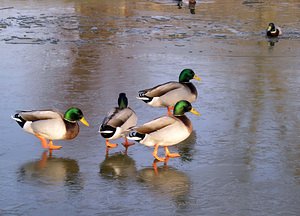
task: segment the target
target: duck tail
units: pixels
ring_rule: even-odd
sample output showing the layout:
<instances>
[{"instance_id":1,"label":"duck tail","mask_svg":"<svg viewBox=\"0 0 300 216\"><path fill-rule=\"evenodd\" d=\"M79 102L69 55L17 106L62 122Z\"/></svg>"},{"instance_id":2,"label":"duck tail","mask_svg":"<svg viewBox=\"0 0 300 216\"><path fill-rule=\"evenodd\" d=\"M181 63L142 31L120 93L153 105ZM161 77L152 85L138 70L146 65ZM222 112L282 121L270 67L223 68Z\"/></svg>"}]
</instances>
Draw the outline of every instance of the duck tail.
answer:
<instances>
[{"instance_id":1,"label":"duck tail","mask_svg":"<svg viewBox=\"0 0 300 216\"><path fill-rule=\"evenodd\" d=\"M145 135L146 134L142 134L135 131L133 131L129 133L127 137L127 139L131 140L140 141L144 139Z\"/></svg>"},{"instance_id":2,"label":"duck tail","mask_svg":"<svg viewBox=\"0 0 300 216\"><path fill-rule=\"evenodd\" d=\"M19 113L16 114L11 116L11 118L17 122L20 126L21 127L23 128L25 123L26 123L26 120L23 119Z\"/></svg>"},{"instance_id":3,"label":"duck tail","mask_svg":"<svg viewBox=\"0 0 300 216\"><path fill-rule=\"evenodd\" d=\"M147 96L146 95L147 92L144 90L138 92L139 96L135 98L142 100L146 103L151 102L152 98Z\"/></svg>"},{"instance_id":4,"label":"duck tail","mask_svg":"<svg viewBox=\"0 0 300 216\"><path fill-rule=\"evenodd\" d=\"M100 134L105 138L109 138L113 136L116 130L117 129L113 127L108 125L102 125L99 130Z\"/></svg>"},{"instance_id":5,"label":"duck tail","mask_svg":"<svg viewBox=\"0 0 300 216\"><path fill-rule=\"evenodd\" d=\"M139 91L138 94L139 96L135 98L143 100L147 98L145 95L145 91L143 90Z\"/></svg>"}]
</instances>

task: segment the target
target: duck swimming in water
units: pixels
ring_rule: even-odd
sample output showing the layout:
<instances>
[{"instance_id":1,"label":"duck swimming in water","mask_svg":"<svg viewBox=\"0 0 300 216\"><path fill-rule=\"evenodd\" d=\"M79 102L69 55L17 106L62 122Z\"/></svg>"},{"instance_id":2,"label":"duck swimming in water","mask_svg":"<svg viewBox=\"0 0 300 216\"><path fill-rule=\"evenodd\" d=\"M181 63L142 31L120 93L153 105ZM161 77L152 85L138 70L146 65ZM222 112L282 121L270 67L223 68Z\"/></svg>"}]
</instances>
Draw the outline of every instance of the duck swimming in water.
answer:
<instances>
[{"instance_id":1,"label":"duck swimming in water","mask_svg":"<svg viewBox=\"0 0 300 216\"><path fill-rule=\"evenodd\" d=\"M268 27L266 31L266 36L269 37L277 37L281 35L282 35L282 33L281 28L280 28L274 25L276 24L272 23L269 23Z\"/></svg>"}]
</instances>

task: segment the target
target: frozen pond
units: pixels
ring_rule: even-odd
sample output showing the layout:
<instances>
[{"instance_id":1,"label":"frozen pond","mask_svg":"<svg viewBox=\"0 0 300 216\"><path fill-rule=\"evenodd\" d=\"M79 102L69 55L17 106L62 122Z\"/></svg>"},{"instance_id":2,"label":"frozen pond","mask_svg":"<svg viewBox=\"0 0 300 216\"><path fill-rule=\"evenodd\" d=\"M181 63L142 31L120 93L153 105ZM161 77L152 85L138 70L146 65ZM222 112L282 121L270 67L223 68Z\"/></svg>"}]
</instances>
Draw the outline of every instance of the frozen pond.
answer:
<instances>
[{"instance_id":1,"label":"frozen pond","mask_svg":"<svg viewBox=\"0 0 300 216\"><path fill-rule=\"evenodd\" d=\"M300 1L241 0L223 1L211 0L197 1L195 14L191 14L188 5L183 0L183 7L178 9L176 0L157 1L77 0L32 1L2 0L0 4L0 89L1 93L0 114L0 215L204 215L208 216L231 215L261 216L266 215L300 215L300 28ZM153 168L152 149L136 143L125 156L122 145L112 150L106 158L105 151L105 141L98 132L99 125L108 111L116 105L119 92L126 92L130 107L137 111L138 125L165 114L167 109L151 107L136 99L138 91L167 81L178 80L179 72L185 68L191 68L202 78L202 82L192 81L198 89L199 96L194 105L203 116L187 115L192 121L194 129L189 139L170 149L181 154L180 158L169 159L167 166L159 162L156 174ZM16 110L56 108L63 112L71 106L79 106L83 111L91 127L81 126L80 133L76 139L69 141L55 141L64 147L50 155L43 150L38 139L24 132L10 117ZM270 41L263 36L269 22L273 22L281 27L284 33L278 40Z\"/></svg>"}]
</instances>

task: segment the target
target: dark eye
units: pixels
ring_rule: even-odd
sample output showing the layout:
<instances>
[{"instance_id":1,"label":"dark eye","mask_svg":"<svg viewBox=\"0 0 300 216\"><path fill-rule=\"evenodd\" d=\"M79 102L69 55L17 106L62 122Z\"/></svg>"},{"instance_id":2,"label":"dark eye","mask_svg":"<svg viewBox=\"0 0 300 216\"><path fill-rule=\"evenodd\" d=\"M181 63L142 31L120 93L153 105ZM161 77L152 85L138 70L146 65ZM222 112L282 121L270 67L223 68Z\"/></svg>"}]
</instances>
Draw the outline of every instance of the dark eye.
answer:
<instances>
[{"instance_id":1,"label":"dark eye","mask_svg":"<svg viewBox=\"0 0 300 216\"><path fill-rule=\"evenodd\" d=\"M193 107L189 105L187 108L187 111L190 111L192 108Z\"/></svg>"}]
</instances>

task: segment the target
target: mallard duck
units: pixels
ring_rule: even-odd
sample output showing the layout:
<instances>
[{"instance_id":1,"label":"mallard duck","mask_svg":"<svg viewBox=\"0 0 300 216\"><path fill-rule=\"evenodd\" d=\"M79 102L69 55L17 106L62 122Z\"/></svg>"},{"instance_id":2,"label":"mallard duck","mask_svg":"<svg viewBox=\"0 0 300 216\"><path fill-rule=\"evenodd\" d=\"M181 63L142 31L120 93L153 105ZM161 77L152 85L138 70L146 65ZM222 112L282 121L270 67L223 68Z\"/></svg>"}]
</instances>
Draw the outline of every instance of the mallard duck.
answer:
<instances>
[{"instance_id":1,"label":"mallard duck","mask_svg":"<svg viewBox=\"0 0 300 216\"><path fill-rule=\"evenodd\" d=\"M282 35L282 32L280 28L274 25L276 24L273 23L269 23L266 33L267 37L279 37L277 36Z\"/></svg>"},{"instance_id":2,"label":"mallard duck","mask_svg":"<svg viewBox=\"0 0 300 216\"><path fill-rule=\"evenodd\" d=\"M77 108L73 107L67 110L64 115L58 111L54 110L42 110L20 111L11 117L23 128L23 130L34 135L41 140L42 147L52 150L60 149L63 146L55 146L52 141L55 140L69 140L74 138L78 135L79 131L79 126L77 121L81 121L84 125L89 126L89 123L85 119L81 110ZM47 138L50 141L47 144Z\"/></svg>"},{"instance_id":3,"label":"mallard duck","mask_svg":"<svg viewBox=\"0 0 300 216\"><path fill-rule=\"evenodd\" d=\"M118 145L114 143L110 143L109 140L116 139L123 137L124 137L125 141L123 145L126 149L127 150L129 146L133 145L135 143L129 143L126 137L127 133L128 133L130 128L136 126L137 122L137 117L134 111L129 107L128 106L128 100L125 93L121 93L119 94L118 103L118 107L115 107L111 109L103 120L103 121L99 129L99 131L103 138L107 139L106 140L107 152L110 148L114 148Z\"/></svg>"},{"instance_id":4,"label":"mallard duck","mask_svg":"<svg viewBox=\"0 0 300 216\"><path fill-rule=\"evenodd\" d=\"M179 82L173 81L168 82L155 86L155 87L139 91L139 96L137 98L142 100L149 105L155 107L168 107L168 115L172 115L171 111L176 103L181 100L186 100L191 103L195 101L197 97L197 90L194 85L189 81L192 79L201 80L194 72L193 70L189 69L183 69L179 76Z\"/></svg>"},{"instance_id":5,"label":"mallard duck","mask_svg":"<svg viewBox=\"0 0 300 216\"><path fill-rule=\"evenodd\" d=\"M138 142L147 146L154 146L153 157L159 161L164 161L170 157L179 157L180 155L176 153L169 153L168 147L179 143L189 137L192 131L192 124L190 120L184 115L186 112L190 112L196 115L200 115L201 114L192 107L191 103L185 100L180 100L182 101L177 102L174 108L173 112L173 116L164 116L157 118L138 127L134 128L134 131L131 132L128 137L130 139L138 141ZM163 146L165 150L165 158L162 158L157 155L159 146Z\"/></svg>"}]
</instances>

